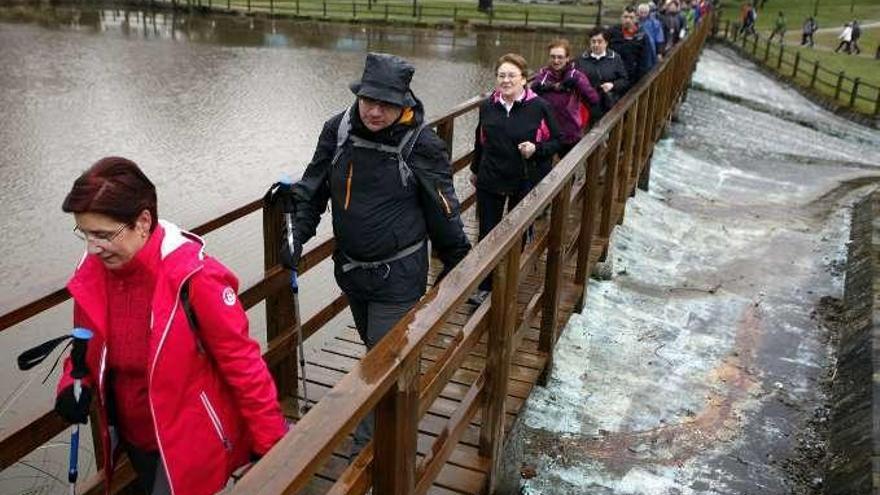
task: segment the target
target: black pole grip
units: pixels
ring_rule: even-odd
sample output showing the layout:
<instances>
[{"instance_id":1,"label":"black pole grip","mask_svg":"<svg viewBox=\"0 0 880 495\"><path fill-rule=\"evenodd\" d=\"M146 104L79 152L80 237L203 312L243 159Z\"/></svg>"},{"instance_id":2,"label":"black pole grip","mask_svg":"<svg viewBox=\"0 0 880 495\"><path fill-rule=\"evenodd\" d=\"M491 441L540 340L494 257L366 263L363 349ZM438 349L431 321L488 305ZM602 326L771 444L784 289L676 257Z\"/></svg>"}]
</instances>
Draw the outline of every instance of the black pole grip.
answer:
<instances>
[{"instance_id":1,"label":"black pole grip","mask_svg":"<svg viewBox=\"0 0 880 495\"><path fill-rule=\"evenodd\" d=\"M84 377L88 374L88 369L86 361L87 344L92 335L91 331L84 329L78 328L73 331L73 341L71 355L72 367L71 376L75 379L80 379Z\"/></svg>"}]
</instances>

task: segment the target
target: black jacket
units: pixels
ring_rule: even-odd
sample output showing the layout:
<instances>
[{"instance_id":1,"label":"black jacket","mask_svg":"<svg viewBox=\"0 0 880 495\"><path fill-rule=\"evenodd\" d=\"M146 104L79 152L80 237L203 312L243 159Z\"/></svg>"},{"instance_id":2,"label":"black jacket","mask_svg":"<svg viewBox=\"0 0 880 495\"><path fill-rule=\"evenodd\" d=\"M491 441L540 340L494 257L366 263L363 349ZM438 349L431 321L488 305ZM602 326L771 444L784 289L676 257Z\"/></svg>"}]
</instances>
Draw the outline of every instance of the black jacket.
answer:
<instances>
[{"instance_id":1,"label":"black jacket","mask_svg":"<svg viewBox=\"0 0 880 495\"><path fill-rule=\"evenodd\" d=\"M607 49L605 56L600 59L593 58L589 52L584 52L576 61L576 67L588 76L592 85L596 88L600 95L600 100L599 104L591 106L592 121L596 122L612 107L629 88L629 83L625 66L621 57L611 49ZM606 82L614 83L610 93L604 92L600 86Z\"/></svg>"},{"instance_id":2,"label":"black jacket","mask_svg":"<svg viewBox=\"0 0 880 495\"><path fill-rule=\"evenodd\" d=\"M313 157L302 178L293 188L296 201L296 234L303 243L312 237L330 199L335 241L336 281L347 294L370 301L405 302L419 298L425 292L428 260L427 247L414 254L375 269L356 269L343 273L340 267L351 259L362 261L377 261L390 258L400 251L429 237L434 250L444 264L444 272L449 270L468 253L470 245L463 231L459 204L453 187L451 167L444 142L430 129L422 130L406 162L412 172L404 188L395 155L382 151L354 146L347 140L335 165L331 164L337 145L337 133L344 111L325 122ZM408 130L423 123L423 109L419 101L407 123L400 121L376 133L366 128L359 118L356 102L350 112L351 135L392 146L398 145Z\"/></svg>"},{"instance_id":3,"label":"black jacket","mask_svg":"<svg viewBox=\"0 0 880 495\"><path fill-rule=\"evenodd\" d=\"M612 27L609 31L610 37L609 47L615 52L620 55L625 67L629 86L633 86L646 74L650 67L646 67L646 58L648 58L648 52L652 49L652 45L648 38L648 34L641 30L637 31L633 37L628 40L625 36L620 25Z\"/></svg>"},{"instance_id":4,"label":"black jacket","mask_svg":"<svg viewBox=\"0 0 880 495\"><path fill-rule=\"evenodd\" d=\"M477 188L500 194L513 194L531 189L550 169L553 156L561 148L560 135L551 106L527 87L524 97L514 103L509 114L501 102L497 92L483 102L479 111L479 121L475 134L475 154L470 169L477 177ZM535 153L527 160L522 157L518 148L519 143L529 141L536 144Z\"/></svg>"}]
</instances>

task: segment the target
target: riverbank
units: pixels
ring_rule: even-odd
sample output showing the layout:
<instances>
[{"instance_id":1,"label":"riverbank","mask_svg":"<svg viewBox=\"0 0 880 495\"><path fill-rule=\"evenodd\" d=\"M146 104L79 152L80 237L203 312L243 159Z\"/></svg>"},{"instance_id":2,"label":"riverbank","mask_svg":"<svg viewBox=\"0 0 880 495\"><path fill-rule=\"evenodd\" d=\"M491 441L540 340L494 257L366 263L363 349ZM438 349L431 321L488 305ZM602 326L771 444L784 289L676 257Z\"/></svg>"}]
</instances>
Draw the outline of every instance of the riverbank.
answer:
<instances>
[{"instance_id":1,"label":"riverbank","mask_svg":"<svg viewBox=\"0 0 880 495\"><path fill-rule=\"evenodd\" d=\"M498 30L569 33L573 31L581 32L597 24L613 24L617 22L623 6L622 0L563 4L529 3L496 1L492 10L488 12L479 11L476 2L465 0L272 0L131 0L133 1L100 2L96 5L223 15L237 15L278 19L292 19L425 28ZM35 5L27 0L4 0L0 5ZM53 3L53 5L83 5L74 0Z\"/></svg>"}]
</instances>

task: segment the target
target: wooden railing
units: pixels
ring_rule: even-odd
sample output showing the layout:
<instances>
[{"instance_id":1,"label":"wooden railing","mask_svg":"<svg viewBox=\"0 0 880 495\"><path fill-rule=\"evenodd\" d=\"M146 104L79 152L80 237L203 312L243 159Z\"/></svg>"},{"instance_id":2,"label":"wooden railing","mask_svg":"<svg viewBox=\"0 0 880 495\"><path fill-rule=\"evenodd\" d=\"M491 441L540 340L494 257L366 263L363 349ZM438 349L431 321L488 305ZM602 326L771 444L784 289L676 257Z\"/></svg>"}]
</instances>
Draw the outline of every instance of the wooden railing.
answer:
<instances>
[{"instance_id":1,"label":"wooden railing","mask_svg":"<svg viewBox=\"0 0 880 495\"><path fill-rule=\"evenodd\" d=\"M375 409L377 426L373 442L350 464L329 493L364 493L371 485L378 494L426 493L475 414L481 414L479 453L488 467L488 490L497 486L504 434L504 407L511 357L530 322L540 314L540 351L547 354L547 372L552 365L553 346L563 325L558 310L563 287L573 288L581 301L591 265L605 253L613 226L622 221L625 204L637 183L646 189L652 152L683 96L710 27L707 21L675 48L660 65L635 86L473 251L437 285L330 391L297 424L235 487L235 493L248 494L296 493L303 488L339 444L368 412ZM297 376L292 307L285 272L277 264L280 212L257 200L191 230L206 234L262 210L265 276L239 295L246 309L265 301L268 348L264 355L282 396L295 396ZM486 365L425 457L416 456L417 423L483 335L488 339ZM5 469L65 430L65 423L49 409L19 427L6 429L0 440L0 469ZM492 297L472 313L453 342L428 370L420 370L421 349L485 276L493 276ZM61 289L0 316L0 331L5 331L69 299L66 289ZM456 119L476 110L483 97L475 97L430 122L451 151ZM344 296L339 296L302 324L306 339L348 306ZM543 268L543 286L520 311L516 303L519 281L537 267ZM331 237L310 249L299 262L301 274L329 261L335 243ZM551 211L548 227L538 232L534 241L522 249L522 235L548 206ZM113 490L125 488L134 477L129 466L123 462L114 476ZM100 472L82 485L81 493L101 493L104 476ZM454 160L453 169L459 173L472 160L472 150ZM462 208L473 207L474 193L462 199ZM573 275L566 275L564 267L569 261L577 263ZM584 179L576 180L577 171L586 167ZM100 460L99 442L95 442L95 455Z\"/></svg>"}]
</instances>

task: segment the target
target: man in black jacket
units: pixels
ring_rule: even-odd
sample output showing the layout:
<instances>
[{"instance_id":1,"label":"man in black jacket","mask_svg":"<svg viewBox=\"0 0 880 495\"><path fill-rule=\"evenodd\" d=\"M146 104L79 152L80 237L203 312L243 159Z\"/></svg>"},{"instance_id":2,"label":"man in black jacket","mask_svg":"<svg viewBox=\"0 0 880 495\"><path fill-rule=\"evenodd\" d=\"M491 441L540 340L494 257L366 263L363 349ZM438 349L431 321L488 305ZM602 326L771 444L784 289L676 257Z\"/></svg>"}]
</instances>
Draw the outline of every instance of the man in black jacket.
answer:
<instances>
[{"instance_id":1,"label":"man in black jacket","mask_svg":"<svg viewBox=\"0 0 880 495\"><path fill-rule=\"evenodd\" d=\"M652 39L636 22L637 15L635 9L631 6L626 6L621 17L621 24L609 29L610 41L609 45L612 50L620 55L626 68L629 85L633 86L657 63L656 48Z\"/></svg>"},{"instance_id":2,"label":"man in black jacket","mask_svg":"<svg viewBox=\"0 0 880 495\"><path fill-rule=\"evenodd\" d=\"M459 208L452 181L452 171L445 144L432 130L425 128L423 106L408 87L415 69L408 62L393 55L371 53L367 55L362 79L349 86L358 98L353 105L324 124L314 155L301 180L291 187L270 190L270 196L286 198L296 214L291 245L283 237L281 255L283 265L293 270L298 264L303 244L315 234L321 216L330 200L336 245L334 250L335 278L348 299L357 330L368 349L372 348L425 293L428 270L428 238L444 266L441 277L467 254L471 246L463 231ZM371 414L356 428L352 459L372 437L373 419Z\"/></svg>"}]
</instances>

